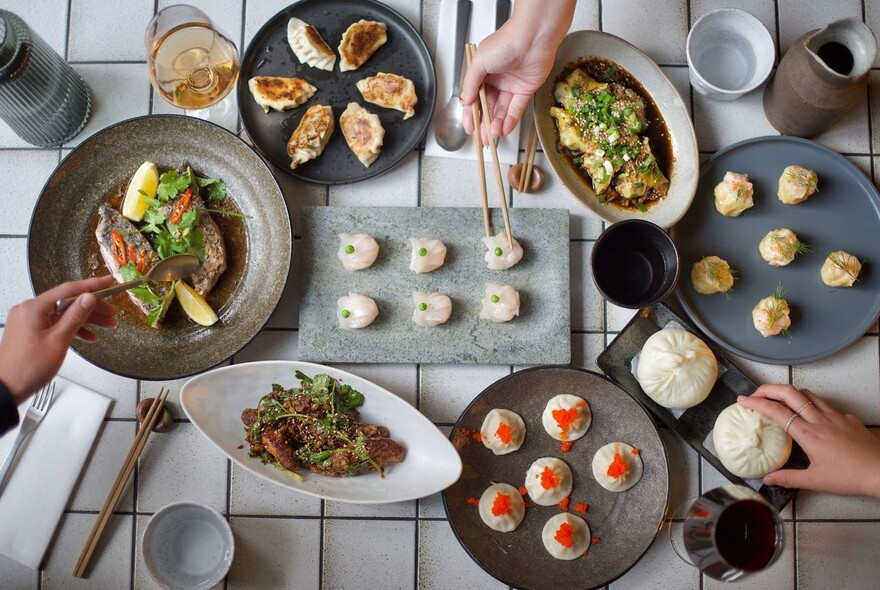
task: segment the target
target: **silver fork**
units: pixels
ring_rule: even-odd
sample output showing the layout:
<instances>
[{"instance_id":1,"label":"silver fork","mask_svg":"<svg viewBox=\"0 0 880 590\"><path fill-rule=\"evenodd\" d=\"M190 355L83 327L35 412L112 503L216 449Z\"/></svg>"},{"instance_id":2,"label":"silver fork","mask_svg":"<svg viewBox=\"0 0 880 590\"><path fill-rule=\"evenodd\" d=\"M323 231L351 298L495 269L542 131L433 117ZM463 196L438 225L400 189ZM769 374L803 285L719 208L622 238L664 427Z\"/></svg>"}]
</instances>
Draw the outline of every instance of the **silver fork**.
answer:
<instances>
[{"instance_id":1,"label":"silver fork","mask_svg":"<svg viewBox=\"0 0 880 590\"><path fill-rule=\"evenodd\" d=\"M55 381L44 387L39 393L35 395L30 406L28 408L16 439L6 457L0 470L0 490L3 489L8 473L16 455L22 443L36 428L44 416L53 398L55 390Z\"/></svg>"}]
</instances>

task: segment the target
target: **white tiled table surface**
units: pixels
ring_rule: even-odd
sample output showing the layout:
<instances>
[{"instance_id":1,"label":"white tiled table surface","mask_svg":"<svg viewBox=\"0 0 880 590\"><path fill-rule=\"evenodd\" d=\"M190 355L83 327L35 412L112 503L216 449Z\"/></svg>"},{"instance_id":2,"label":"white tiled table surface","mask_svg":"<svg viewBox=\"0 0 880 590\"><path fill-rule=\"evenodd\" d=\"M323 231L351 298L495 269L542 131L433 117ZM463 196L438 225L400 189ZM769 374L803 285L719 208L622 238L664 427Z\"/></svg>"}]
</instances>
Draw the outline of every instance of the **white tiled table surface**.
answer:
<instances>
[{"instance_id":1,"label":"white tiled table surface","mask_svg":"<svg viewBox=\"0 0 880 590\"><path fill-rule=\"evenodd\" d=\"M183 416L176 399L182 383L140 382L114 376L70 354L60 373L117 399L80 486L71 501L40 572L31 571L0 557L0 587L7 589L104 588L155 588L139 557L140 538L148 516L168 502L187 499L207 503L228 516L237 541L235 562L223 588L378 588L503 588L468 558L451 533L438 496L394 505L363 507L315 500L262 482L232 466L184 419L172 432L151 438L129 491L112 520L88 581L71 577L72 566L135 432L134 409L137 399L155 394L161 384L170 386L177 417ZM62 149L33 149L0 124L0 326L13 304L32 295L27 273L26 244L30 214L44 181L70 149L101 128L121 120L149 113L177 112L152 92L141 41L147 20L166 0L5 0L1 5L18 13L88 81L94 96L94 112L84 132ZM748 9L765 23L783 53L801 33L844 16L862 19L880 33L880 0L650 0L579 0L573 29L603 29L635 43L659 63L690 107L703 157L739 139L775 133L763 115L760 90L732 103L711 102L689 91L684 42L688 28L704 12L727 5ZM880 502L802 492L784 514L789 542L781 560L770 569L738 586L753 588L876 588L880 574ZM473 164L427 157L417 150L389 175L354 185L328 188L303 184L278 173L292 216L295 237L299 235L299 208L306 205L344 205L475 206ZM561 206L571 209L572 364L595 369L595 358L632 315L605 303L592 284L586 262L601 225L552 178L540 195L508 194L511 207ZM776 367L741 361L742 368L759 382L788 382L815 390L880 431L880 354L876 327L850 348L822 362L804 366ZM504 366L348 365L344 367L401 395L447 432L462 409L485 386L520 367ZM817 139L852 159L870 178L877 180L880 146L880 70L875 67L867 96L849 115ZM679 562L661 534L643 559L609 588L714 588L721 585ZM266 329L230 362L297 358L297 307L293 289L288 289ZM188 0L206 10L243 48L266 20L289 4L289 0ZM722 482L720 475L671 433L662 431L670 458L671 506ZM431 49L436 45L439 0L394 0L389 2L422 31ZM241 131L233 113L226 127Z\"/></svg>"}]
</instances>

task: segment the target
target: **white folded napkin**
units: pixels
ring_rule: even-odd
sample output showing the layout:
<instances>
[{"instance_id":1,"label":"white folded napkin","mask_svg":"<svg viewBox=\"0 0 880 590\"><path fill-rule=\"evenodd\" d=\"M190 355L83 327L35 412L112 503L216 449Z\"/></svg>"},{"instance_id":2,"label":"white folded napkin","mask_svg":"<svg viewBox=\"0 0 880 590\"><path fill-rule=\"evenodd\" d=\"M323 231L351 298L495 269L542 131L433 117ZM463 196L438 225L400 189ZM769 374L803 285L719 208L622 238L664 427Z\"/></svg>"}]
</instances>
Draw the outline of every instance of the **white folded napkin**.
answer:
<instances>
[{"instance_id":1,"label":"white folded napkin","mask_svg":"<svg viewBox=\"0 0 880 590\"><path fill-rule=\"evenodd\" d=\"M90 452L111 403L111 399L61 377L55 377L56 385L54 398L42 421L20 449L5 486L0 493L0 553L32 569L38 568ZM13 429L0 439L0 460L5 457L19 430ZM23 419L29 405L30 399L19 407L19 417Z\"/></svg>"},{"instance_id":2,"label":"white folded napkin","mask_svg":"<svg viewBox=\"0 0 880 590\"><path fill-rule=\"evenodd\" d=\"M454 152L449 152L440 147L436 140L435 133L436 123L439 116L449 99L453 84L453 75L455 44L455 22L456 0L442 0L441 4L435 58L435 66L437 81L437 96L433 121L428 133L425 154L429 156L459 159L477 160L472 137L469 137L463 147ZM477 44L495 31L496 0L472 0L472 6L468 42ZM500 163L513 165L518 161L520 126L509 135L498 140L497 149ZM484 158L486 162L492 162L488 148L484 148ZM467 63L463 60L462 71L466 71Z\"/></svg>"}]
</instances>

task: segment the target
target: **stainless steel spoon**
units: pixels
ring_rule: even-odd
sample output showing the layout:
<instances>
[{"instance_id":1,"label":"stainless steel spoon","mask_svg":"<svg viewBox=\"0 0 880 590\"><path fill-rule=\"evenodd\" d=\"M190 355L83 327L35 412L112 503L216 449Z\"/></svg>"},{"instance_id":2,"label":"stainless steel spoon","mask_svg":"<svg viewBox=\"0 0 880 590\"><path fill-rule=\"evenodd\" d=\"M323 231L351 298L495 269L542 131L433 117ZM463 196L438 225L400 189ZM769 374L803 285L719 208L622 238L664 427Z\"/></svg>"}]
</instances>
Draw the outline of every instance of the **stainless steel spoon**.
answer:
<instances>
[{"instance_id":1,"label":"stainless steel spoon","mask_svg":"<svg viewBox=\"0 0 880 590\"><path fill-rule=\"evenodd\" d=\"M185 278L190 276L198 270L200 262L197 256L190 254L176 254L162 260L156 264L145 274L139 279L119 284L93 292L97 299L103 299L138 286L148 281L155 282L168 282ZM79 296L73 296L63 299L58 299L55 304L55 314L63 313Z\"/></svg>"},{"instance_id":2,"label":"stainless steel spoon","mask_svg":"<svg viewBox=\"0 0 880 590\"><path fill-rule=\"evenodd\" d=\"M456 7L455 44L453 79L453 85L450 97L438 119L435 135L438 144L446 151L455 151L461 148L466 141L467 137L462 124L462 117L463 109L459 101L461 75L464 47L466 43L472 5L470 0L458 0Z\"/></svg>"}]
</instances>

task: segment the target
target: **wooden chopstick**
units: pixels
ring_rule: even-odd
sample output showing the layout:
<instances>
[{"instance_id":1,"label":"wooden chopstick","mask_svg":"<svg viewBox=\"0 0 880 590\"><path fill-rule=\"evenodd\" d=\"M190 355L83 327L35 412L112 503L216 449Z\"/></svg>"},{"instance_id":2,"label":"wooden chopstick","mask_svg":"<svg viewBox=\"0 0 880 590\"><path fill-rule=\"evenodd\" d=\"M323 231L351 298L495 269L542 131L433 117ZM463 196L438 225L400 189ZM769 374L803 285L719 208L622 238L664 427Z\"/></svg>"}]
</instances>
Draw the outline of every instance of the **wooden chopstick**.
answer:
<instances>
[{"instance_id":1,"label":"wooden chopstick","mask_svg":"<svg viewBox=\"0 0 880 590\"><path fill-rule=\"evenodd\" d=\"M150 407L146 417L136 435L123 464L107 496L96 521L90 532L85 545L77 561L72 574L77 577L84 577L87 568L92 555L115 507L118 502L141 453L154 426L163 409L169 390L162 388Z\"/></svg>"},{"instance_id":2,"label":"wooden chopstick","mask_svg":"<svg viewBox=\"0 0 880 590\"><path fill-rule=\"evenodd\" d=\"M536 155L537 143L537 137L536 128L534 121L530 120L528 139L526 148L524 170L521 170L519 181L519 193L525 193L531 183L531 177Z\"/></svg>"},{"instance_id":3,"label":"wooden chopstick","mask_svg":"<svg viewBox=\"0 0 880 590\"><path fill-rule=\"evenodd\" d=\"M486 94L485 86L481 84L479 92L479 96L482 109L482 117L489 142L490 153L492 157L496 181L502 208L502 214L505 225L505 230L509 248L513 247L513 241L506 198L500 166L495 142L491 140L490 125L491 120L489 114L488 104ZM468 44L468 62L470 63L476 50L476 45L472 44Z\"/></svg>"},{"instance_id":4,"label":"wooden chopstick","mask_svg":"<svg viewBox=\"0 0 880 590\"><path fill-rule=\"evenodd\" d=\"M486 237L492 237L492 233L488 199L487 186L482 142L480 136L480 119L479 108L476 102L473 102L471 106L474 128L474 143L476 154L477 164L480 181L484 226ZM472 57L470 44L466 44L464 49L465 53L466 63L470 67Z\"/></svg>"}]
</instances>

